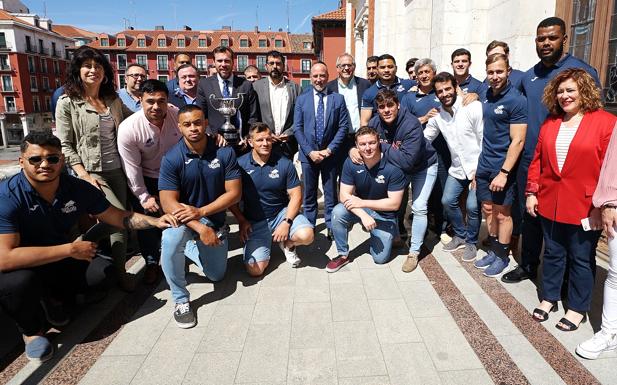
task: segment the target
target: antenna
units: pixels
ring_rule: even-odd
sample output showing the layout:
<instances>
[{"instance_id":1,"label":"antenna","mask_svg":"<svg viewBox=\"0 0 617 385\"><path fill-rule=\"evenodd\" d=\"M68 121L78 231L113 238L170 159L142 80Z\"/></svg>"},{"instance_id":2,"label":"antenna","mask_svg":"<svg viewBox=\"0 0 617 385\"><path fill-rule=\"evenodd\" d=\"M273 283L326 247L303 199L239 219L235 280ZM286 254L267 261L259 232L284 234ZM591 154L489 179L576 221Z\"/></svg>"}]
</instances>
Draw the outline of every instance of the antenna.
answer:
<instances>
[{"instance_id":1,"label":"antenna","mask_svg":"<svg viewBox=\"0 0 617 385\"><path fill-rule=\"evenodd\" d=\"M128 30L130 26L130 20L126 18L122 18L122 19L124 22L124 30Z\"/></svg>"},{"instance_id":2,"label":"antenna","mask_svg":"<svg viewBox=\"0 0 617 385\"><path fill-rule=\"evenodd\" d=\"M287 31L289 34L290 18L290 1L292 0L286 0L287 6L286 13L287 11Z\"/></svg>"},{"instance_id":3,"label":"antenna","mask_svg":"<svg viewBox=\"0 0 617 385\"><path fill-rule=\"evenodd\" d=\"M43 1L44 13L44 17L47 18L47 12L46 1Z\"/></svg>"},{"instance_id":4,"label":"antenna","mask_svg":"<svg viewBox=\"0 0 617 385\"><path fill-rule=\"evenodd\" d=\"M255 26L258 27L259 25L259 15L258 17L259 9L259 4L257 4L256 7L256 22Z\"/></svg>"}]
</instances>

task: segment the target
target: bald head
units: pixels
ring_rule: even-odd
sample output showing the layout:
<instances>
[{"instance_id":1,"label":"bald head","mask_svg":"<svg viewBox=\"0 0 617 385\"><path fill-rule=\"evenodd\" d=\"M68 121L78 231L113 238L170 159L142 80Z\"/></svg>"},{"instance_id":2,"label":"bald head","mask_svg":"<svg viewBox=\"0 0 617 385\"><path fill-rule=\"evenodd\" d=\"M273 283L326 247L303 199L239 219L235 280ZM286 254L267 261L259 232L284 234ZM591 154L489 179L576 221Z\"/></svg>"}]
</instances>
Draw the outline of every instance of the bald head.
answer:
<instances>
[{"instance_id":1,"label":"bald head","mask_svg":"<svg viewBox=\"0 0 617 385\"><path fill-rule=\"evenodd\" d=\"M326 84L328 80L328 70L326 65L322 62L317 62L311 67L310 74L310 80L312 85L317 91L321 91L325 89Z\"/></svg>"}]
</instances>

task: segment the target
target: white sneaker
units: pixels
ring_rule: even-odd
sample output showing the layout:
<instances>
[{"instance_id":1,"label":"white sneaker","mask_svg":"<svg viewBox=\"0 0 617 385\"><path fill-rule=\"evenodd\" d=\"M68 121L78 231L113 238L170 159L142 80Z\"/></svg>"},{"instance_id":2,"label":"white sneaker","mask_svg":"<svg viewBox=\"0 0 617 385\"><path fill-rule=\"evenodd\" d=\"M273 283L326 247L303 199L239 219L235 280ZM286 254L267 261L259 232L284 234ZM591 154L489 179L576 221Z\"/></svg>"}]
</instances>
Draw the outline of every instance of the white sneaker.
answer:
<instances>
[{"instance_id":1,"label":"white sneaker","mask_svg":"<svg viewBox=\"0 0 617 385\"><path fill-rule=\"evenodd\" d=\"M296 247L289 248L285 247L285 246L284 242L279 242L279 246L283 252L286 258L287 262L291 264L294 268L299 266L301 262L301 260L298 256L296 252Z\"/></svg>"},{"instance_id":2,"label":"white sneaker","mask_svg":"<svg viewBox=\"0 0 617 385\"><path fill-rule=\"evenodd\" d=\"M592 338L579 344L576 349L576 353L581 357L592 360L597 358L604 352L613 350L617 348L617 334L610 334L602 330L595 334Z\"/></svg>"}]
</instances>

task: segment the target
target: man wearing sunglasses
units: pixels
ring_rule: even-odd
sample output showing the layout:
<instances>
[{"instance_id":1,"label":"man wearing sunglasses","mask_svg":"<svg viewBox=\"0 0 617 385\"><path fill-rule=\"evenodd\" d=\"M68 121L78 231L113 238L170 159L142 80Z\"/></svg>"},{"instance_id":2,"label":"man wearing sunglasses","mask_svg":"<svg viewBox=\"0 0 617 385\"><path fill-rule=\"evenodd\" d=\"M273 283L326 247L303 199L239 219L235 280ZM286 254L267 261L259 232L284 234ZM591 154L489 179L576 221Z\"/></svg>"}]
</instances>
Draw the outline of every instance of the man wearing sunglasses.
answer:
<instances>
[{"instance_id":1,"label":"man wearing sunglasses","mask_svg":"<svg viewBox=\"0 0 617 385\"><path fill-rule=\"evenodd\" d=\"M109 203L102 192L87 182L61 173L64 163L60 140L49 133L32 133L25 137L21 145L20 165L23 171L0 184L0 300L0 309L15 321L24 338L26 357L34 361L42 362L52 357L55 348L44 335L48 327L47 321L54 326L61 326L70 322L61 306L75 301L75 295L93 288L104 289L114 270L110 262L100 257L94 258L97 246L91 230L74 240L71 234L81 216L85 214L93 215L100 221L117 228L142 229L154 227L163 228L177 226L178 222L172 214L155 218L118 209Z\"/></svg>"},{"instance_id":2,"label":"man wearing sunglasses","mask_svg":"<svg viewBox=\"0 0 617 385\"><path fill-rule=\"evenodd\" d=\"M138 111L142 108L140 101L141 94L140 87L147 78L147 72L145 68L139 64L133 63L127 66L125 76L126 86L118 91L118 95L125 105L134 112Z\"/></svg>"}]
</instances>

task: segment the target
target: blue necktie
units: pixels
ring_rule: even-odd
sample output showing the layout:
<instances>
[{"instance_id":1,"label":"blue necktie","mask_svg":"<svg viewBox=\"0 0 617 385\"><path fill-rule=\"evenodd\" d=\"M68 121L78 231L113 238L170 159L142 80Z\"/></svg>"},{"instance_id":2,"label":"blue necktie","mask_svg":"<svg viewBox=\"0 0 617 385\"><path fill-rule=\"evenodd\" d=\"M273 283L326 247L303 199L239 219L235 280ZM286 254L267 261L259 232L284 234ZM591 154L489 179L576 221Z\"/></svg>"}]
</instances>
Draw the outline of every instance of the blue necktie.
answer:
<instances>
[{"instance_id":1,"label":"blue necktie","mask_svg":"<svg viewBox=\"0 0 617 385\"><path fill-rule=\"evenodd\" d=\"M317 108L316 121L316 139L319 146L321 146L323 140L325 129L324 103L324 96L323 92L318 92L319 100Z\"/></svg>"},{"instance_id":2,"label":"blue necktie","mask_svg":"<svg viewBox=\"0 0 617 385\"><path fill-rule=\"evenodd\" d=\"M224 98L228 98L232 96L231 95L229 89L229 80L223 80L223 89L222 94Z\"/></svg>"}]
</instances>

